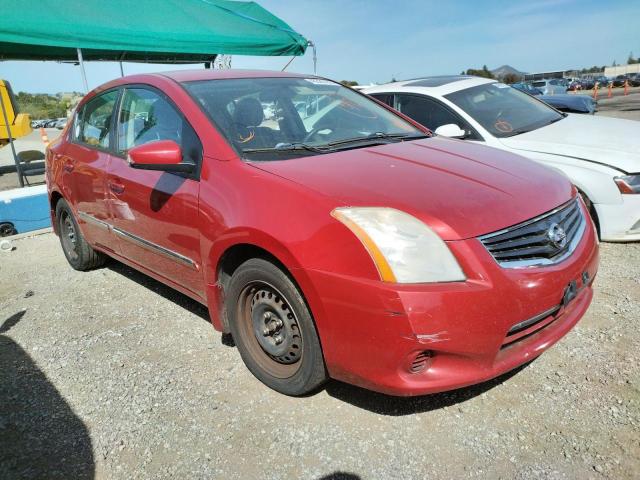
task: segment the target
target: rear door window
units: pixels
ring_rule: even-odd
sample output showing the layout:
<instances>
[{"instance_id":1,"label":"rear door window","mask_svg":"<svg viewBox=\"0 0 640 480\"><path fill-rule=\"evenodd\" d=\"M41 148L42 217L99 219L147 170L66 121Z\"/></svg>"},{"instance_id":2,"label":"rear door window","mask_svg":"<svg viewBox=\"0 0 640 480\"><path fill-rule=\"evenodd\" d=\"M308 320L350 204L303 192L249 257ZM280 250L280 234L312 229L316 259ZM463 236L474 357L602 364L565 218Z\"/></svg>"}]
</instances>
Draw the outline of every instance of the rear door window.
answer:
<instances>
[{"instance_id":1,"label":"rear door window","mask_svg":"<svg viewBox=\"0 0 640 480\"><path fill-rule=\"evenodd\" d=\"M112 133L111 129L113 112L118 96L118 91L114 90L98 96L92 99L84 105L78 117L79 121L76 126L74 133L75 140L80 143L93 147L105 149L109 149L112 144Z\"/></svg>"},{"instance_id":2,"label":"rear door window","mask_svg":"<svg viewBox=\"0 0 640 480\"><path fill-rule=\"evenodd\" d=\"M393 94L381 93L374 93L376 94L371 94L370 96L384 103L393 108L394 106L394 96Z\"/></svg>"}]
</instances>

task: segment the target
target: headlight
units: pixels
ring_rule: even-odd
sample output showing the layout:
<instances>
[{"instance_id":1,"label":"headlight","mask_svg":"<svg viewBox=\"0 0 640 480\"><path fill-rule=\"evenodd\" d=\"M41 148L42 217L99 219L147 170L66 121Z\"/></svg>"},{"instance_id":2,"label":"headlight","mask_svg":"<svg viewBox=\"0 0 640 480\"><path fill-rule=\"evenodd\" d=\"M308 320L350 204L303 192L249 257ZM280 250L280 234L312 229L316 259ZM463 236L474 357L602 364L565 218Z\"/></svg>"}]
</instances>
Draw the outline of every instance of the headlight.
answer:
<instances>
[{"instance_id":1,"label":"headlight","mask_svg":"<svg viewBox=\"0 0 640 480\"><path fill-rule=\"evenodd\" d=\"M615 177L614 180L618 187L621 193L626 194L640 194L640 173L636 173L638 174L634 174L623 176Z\"/></svg>"},{"instance_id":2,"label":"headlight","mask_svg":"<svg viewBox=\"0 0 640 480\"><path fill-rule=\"evenodd\" d=\"M458 263L446 244L436 233L418 219L404 212L390 208L374 207L347 207L334 209L331 214L346 226L357 236L369 253L374 262L383 281L405 283L423 283L464 281L466 278Z\"/></svg>"}]
</instances>

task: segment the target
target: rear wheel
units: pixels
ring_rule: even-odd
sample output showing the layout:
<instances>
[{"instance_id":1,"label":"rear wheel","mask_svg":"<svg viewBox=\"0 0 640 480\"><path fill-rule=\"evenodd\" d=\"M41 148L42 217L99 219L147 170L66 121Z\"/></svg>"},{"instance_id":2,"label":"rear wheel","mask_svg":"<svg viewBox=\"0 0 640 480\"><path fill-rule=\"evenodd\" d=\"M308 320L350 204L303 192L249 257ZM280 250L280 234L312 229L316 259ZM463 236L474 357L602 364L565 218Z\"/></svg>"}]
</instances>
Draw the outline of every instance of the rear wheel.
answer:
<instances>
[{"instance_id":1,"label":"rear wheel","mask_svg":"<svg viewBox=\"0 0 640 480\"><path fill-rule=\"evenodd\" d=\"M106 260L106 256L100 252L93 249L84 238L73 215L71 209L66 201L61 199L56 206L56 214L57 228L62 248L69 264L76 270L85 271L102 266Z\"/></svg>"},{"instance_id":2,"label":"rear wheel","mask_svg":"<svg viewBox=\"0 0 640 480\"><path fill-rule=\"evenodd\" d=\"M327 378L321 347L312 317L300 292L288 276L271 262L263 259L251 259L242 264L233 275L226 292L226 304L231 331L242 358L249 370L261 381L272 389L288 395L305 395L317 389Z\"/></svg>"}]
</instances>

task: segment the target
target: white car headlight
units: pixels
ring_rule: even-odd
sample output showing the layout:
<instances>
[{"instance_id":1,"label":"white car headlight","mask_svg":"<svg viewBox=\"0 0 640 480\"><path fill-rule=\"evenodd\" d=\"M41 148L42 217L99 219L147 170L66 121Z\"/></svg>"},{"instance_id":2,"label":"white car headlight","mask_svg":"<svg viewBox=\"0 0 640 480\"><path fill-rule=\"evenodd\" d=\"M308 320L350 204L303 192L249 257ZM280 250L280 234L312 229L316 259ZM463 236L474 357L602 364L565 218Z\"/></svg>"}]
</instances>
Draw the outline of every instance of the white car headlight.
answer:
<instances>
[{"instance_id":1,"label":"white car headlight","mask_svg":"<svg viewBox=\"0 0 640 480\"><path fill-rule=\"evenodd\" d=\"M464 281L466 278L457 261L444 241L430 228L418 219L404 212L392 208L376 207L346 207L334 209L331 214L346 226L357 236L369 253L375 264L383 281L403 283L426 283Z\"/></svg>"}]
</instances>

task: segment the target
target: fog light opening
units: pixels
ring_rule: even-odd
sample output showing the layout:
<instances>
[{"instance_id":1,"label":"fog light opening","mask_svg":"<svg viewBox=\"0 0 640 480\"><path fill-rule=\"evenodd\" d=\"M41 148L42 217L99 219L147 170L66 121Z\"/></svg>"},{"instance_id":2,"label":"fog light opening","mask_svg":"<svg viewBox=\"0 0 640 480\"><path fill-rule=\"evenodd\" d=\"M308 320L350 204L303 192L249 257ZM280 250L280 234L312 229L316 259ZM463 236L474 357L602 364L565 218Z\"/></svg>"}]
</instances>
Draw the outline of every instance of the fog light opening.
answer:
<instances>
[{"instance_id":1,"label":"fog light opening","mask_svg":"<svg viewBox=\"0 0 640 480\"><path fill-rule=\"evenodd\" d=\"M434 352L430 350L424 350L426 351L419 352L414 358L409 368L409 373L419 373L425 370L429 366L434 355Z\"/></svg>"}]
</instances>

